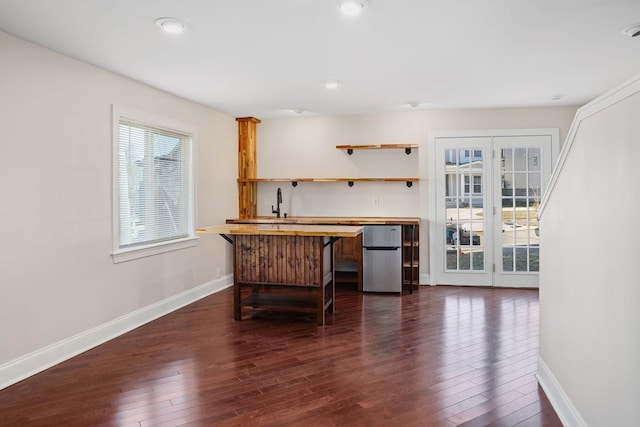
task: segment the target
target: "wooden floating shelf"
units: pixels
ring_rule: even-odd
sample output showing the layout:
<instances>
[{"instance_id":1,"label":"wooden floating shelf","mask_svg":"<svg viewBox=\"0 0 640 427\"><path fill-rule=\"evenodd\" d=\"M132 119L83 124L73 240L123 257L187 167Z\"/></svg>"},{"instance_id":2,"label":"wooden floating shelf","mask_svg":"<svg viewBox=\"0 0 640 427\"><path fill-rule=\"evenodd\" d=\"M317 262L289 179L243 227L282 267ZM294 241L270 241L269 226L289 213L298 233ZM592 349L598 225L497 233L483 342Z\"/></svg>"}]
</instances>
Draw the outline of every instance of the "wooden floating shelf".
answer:
<instances>
[{"instance_id":1,"label":"wooden floating shelf","mask_svg":"<svg viewBox=\"0 0 640 427\"><path fill-rule=\"evenodd\" d=\"M406 182L407 187L411 187L414 182L418 182L420 178L238 178L238 183L281 182L291 182L295 188L299 182L312 182L316 183L321 182L346 182L351 187L356 182Z\"/></svg>"},{"instance_id":2,"label":"wooden floating shelf","mask_svg":"<svg viewBox=\"0 0 640 427\"><path fill-rule=\"evenodd\" d=\"M336 149L347 150L348 155L352 155L354 150L368 149L404 149L406 154L410 154L413 149L418 149L419 146L416 144L378 144L376 145L336 145Z\"/></svg>"}]
</instances>

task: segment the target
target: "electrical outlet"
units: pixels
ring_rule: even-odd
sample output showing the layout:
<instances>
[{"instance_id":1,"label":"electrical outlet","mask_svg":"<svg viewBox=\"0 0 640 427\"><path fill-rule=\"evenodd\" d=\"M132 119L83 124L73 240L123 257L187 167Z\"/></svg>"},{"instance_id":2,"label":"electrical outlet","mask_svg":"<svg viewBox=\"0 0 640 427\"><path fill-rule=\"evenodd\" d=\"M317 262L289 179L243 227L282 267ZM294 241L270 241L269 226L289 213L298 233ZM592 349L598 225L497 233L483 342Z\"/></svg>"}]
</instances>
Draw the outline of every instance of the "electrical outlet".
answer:
<instances>
[{"instance_id":1,"label":"electrical outlet","mask_svg":"<svg viewBox=\"0 0 640 427\"><path fill-rule=\"evenodd\" d=\"M375 207L379 207L380 205L380 203L379 196L374 196L373 199L373 206Z\"/></svg>"},{"instance_id":2,"label":"electrical outlet","mask_svg":"<svg viewBox=\"0 0 640 427\"><path fill-rule=\"evenodd\" d=\"M262 196L261 200L260 202L261 206L267 206L267 200L266 196Z\"/></svg>"}]
</instances>

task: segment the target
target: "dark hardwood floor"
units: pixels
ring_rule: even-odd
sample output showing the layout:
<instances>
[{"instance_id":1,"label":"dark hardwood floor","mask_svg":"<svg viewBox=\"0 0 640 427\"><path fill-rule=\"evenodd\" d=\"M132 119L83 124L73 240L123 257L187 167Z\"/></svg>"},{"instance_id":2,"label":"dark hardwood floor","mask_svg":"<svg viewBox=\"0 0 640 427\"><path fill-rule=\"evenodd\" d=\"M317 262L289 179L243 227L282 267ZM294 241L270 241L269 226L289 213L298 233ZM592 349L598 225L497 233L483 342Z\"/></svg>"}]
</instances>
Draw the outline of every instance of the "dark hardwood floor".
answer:
<instances>
[{"instance_id":1,"label":"dark hardwood floor","mask_svg":"<svg viewBox=\"0 0 640 427\"><path fill-rule=\"evenodd\" d=\"M344 289L338 291L335 314L330 315L327 326L319 327L311 316L261 313L251 320L233 321L232 289L219 292L12 386L0 391L0 426L252 426L387 426L514 426L562 426L535 378L538 347L538 291L440 286L423 288L411 295L364 295Z\"/></svg>"}]
</instances>

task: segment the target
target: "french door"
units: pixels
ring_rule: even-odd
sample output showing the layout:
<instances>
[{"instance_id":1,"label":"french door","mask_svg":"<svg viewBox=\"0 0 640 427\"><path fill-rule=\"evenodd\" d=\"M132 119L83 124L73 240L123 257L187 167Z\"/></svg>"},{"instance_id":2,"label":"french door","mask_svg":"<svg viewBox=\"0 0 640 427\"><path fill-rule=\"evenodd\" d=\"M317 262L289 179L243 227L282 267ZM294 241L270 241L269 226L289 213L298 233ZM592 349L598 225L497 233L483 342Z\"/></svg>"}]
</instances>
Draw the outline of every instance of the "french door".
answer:
<instances>
[{"instance_id":1,"label":"french door","mask_svg":"<svg viewBox=\"0 0 640 427\"><path fill-rule=\"evenodd\" d=\"M540 249L537 210L546 184L551 174L552 163L558 144L558 131L554 129L498 131L484 133L438 134L431 137L430 210L430 264L431 282L437 284L524 287L537 287Z\"/></svg>"}]
</instances>

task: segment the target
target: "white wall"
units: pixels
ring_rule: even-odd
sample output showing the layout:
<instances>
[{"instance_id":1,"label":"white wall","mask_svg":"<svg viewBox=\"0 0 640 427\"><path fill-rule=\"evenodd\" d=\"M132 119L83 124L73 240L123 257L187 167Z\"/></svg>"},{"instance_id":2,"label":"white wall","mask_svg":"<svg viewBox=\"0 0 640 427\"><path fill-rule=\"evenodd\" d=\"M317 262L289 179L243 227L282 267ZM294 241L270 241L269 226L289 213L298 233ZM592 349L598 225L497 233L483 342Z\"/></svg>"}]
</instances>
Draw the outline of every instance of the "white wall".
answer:
<instances>
[{"instance_id":1,"label":"white wall","mask_svg":"<svg viewBox=\"0 0 640 427\"><path fill-rule=\"evenodd\" d=\"M540 307L541 330L539 378L566 425L615 426L639 425L640 413L640 224L638 219L640 171L638 164L640 157L640 76L579 110L572 128L572 133L561 156L563 167L554 172L553 188L543 201L541 213L541 240Z\"/></svg>"},{"instance_id":2,"label":"white wall","mask_svg":"<svg viewBox=\"0 0 640 427\"><path fill-rule=\"evenodd\" d=\"M34 45L0 32L0 221L0 351L0 387L12 378L3 377L3 370L37 352L118 318L215 280L219 268L222 276L232 273L229 244L214 236L203 236L196 247L118 264L112 263L111 128L111 104L117 104L193 125L199 130L195 160L196 174L197 226L220 222L237 214L237 128L234 118L128 79Z\"/></svg>"},{"instance_id":3,"label":"white wall","mask_svg":"<svg viewBox=\"0 0 640 427\"><path fill-rule=\"evenodd\" d=\"M258 178L322 177L418 177L422 180L409 188L403 183L356 183L351 188L345 183L300 183L294 188L288 183L260 183L258 187L258 215L271 215L271 206L276 204L276 187L283 188L283 211L291 215L384 216L416 216L426 220L428 216L427 183L427 144L429 132L438 131L537 128L559 128L562 141L568 131L577 107L555 107L551 108L533 108L439 111L414 111L401 113L338 117L319 117L266 120L257 126L257 150ZM388 144L417 144L421 147L408 156L401 150L357 150L350 156L343 150L337 150L335 145ZM427 221L421 221L421 248L420 255L421 283L428 283L428 238ZM374 206L373 197L379 198L379 206Z\"/></svg>"}]
</instances>

